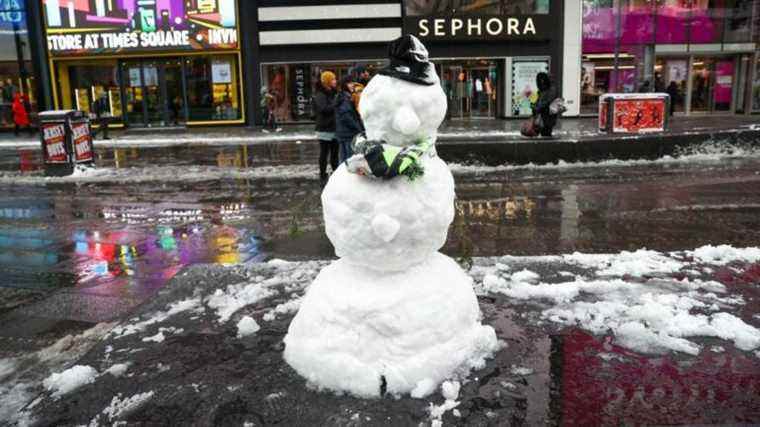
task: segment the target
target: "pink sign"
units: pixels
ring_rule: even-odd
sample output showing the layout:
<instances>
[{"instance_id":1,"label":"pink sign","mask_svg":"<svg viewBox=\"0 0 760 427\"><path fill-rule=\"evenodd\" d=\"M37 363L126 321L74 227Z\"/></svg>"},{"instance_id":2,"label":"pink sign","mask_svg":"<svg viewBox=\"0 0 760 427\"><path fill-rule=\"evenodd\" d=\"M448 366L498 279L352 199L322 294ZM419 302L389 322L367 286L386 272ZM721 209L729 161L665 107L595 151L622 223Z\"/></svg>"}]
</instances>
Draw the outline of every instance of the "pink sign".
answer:
<instances>
[{"instance_id":1,"label":"pink sign","mask_svg":"<svg viewBox=\"0 0 760 427\"><path fill-rule=\"evenodd\" d=\"M734 64L732 60L718 61L716 67L716 77L714 95L715 104L720 103L730 104L732 96L732 91L734 71Z\"/></svg>"}]
</instances>

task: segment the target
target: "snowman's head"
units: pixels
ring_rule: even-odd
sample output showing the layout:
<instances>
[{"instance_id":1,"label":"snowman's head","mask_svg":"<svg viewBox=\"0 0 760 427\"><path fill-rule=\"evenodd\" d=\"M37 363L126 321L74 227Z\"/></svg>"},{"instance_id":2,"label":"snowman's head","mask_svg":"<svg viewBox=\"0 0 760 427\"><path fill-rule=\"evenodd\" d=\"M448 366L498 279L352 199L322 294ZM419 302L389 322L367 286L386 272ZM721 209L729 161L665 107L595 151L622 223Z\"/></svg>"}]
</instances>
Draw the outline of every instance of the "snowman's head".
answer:
<instances>
[{"instance_id":1,"label":"snowman's head","mask_svg":"<svg viewBox=\"0 0 760 427\"><path fill-rule=\"evenodd\" d=\"M383 140L390 145L401 146L411 145L422 139L435 140L438 128L445 118L447 101L434 67L428 60L428 51L415 36L408 35L395 40L390 47L390 65L372 79L362 93L359 109L364 123L368 140Z\"/></svg>"}]
</instances>

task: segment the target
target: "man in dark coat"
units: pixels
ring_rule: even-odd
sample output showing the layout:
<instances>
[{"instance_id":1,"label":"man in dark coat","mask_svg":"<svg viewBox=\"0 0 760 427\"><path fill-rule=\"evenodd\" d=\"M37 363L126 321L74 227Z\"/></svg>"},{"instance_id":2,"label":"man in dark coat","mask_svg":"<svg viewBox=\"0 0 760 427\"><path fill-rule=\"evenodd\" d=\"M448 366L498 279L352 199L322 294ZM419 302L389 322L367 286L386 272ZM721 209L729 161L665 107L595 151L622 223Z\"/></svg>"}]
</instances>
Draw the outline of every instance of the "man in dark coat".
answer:
<instances>
[{"instance_id":1,"label":"man in dark coat","mask_svg":"<svg viewBox=\"0 0 760 427\"><path fill-rule=\"evenodd\" d=\"M313 97L313 110L315 121L315 129L320 146L319 164L321 181L325 183L328 177L327 172L327 162L329 158L333 173L337 168L339 163L338 156L338 143L335 137L336 124L335 107L334 105L337 94L337 81L334 73L330 71L323 71L320 76L320 82L317 86L315 95Z\"/></svg>"},{"instance_id":2,"label":"man in dark coat","mask_svg":"<svg viewBox=\"0 0 760 427\"><path fill-rule=\"evenodd\" d=\"M93 104L93 111L96 117L96 121L98 125L98 130L102 135L102 140L109 140L108 131L108 127L110 116L110 107L108 99L107 92L102 92L100 96ZM92 136L94 138L97 133Z\"/></svg>"},{"instance_id":3,"label":"man in dark coat","mask_svg":"<svg viewBox=\"0 0 760 427\"><path fill-rule=\"evenodd\" d=\"M558 114L552 112L550 108L552 103L559 97L556 87L554 86L548 73L541 72L536 75L536 83L538 90L538 97L537 101L533 106L533 116L539 132L540 136L550 137L558 119Z\"/></svg>"}]
</instances>

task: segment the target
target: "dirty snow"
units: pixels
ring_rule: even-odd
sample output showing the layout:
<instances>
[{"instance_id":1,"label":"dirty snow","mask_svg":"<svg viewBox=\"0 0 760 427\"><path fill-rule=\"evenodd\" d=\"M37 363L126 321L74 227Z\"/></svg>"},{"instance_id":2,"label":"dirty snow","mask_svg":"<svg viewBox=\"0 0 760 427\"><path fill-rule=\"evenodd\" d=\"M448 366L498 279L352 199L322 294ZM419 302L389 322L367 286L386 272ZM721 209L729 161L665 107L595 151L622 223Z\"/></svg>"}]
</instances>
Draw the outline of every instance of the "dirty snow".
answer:
<instances>
[{"instance_id":1,"label":"dirty snow","mask_svg":"<svg viewBox=\"0 0 760 427\"><path fill-rule=\"evenodd\" d=\"M261 328L257 322L252 317L248 316L244 316L237 324L237 328L238 332L237 334L238 338L242 338L253 334L260 330Z\"/></svg>"},{"instance_id":2,"label":"dirty snow","mask_svg":"<svg viewBox=\"0 0 760 427\"><path fill-rule=\"evenodd\" d=\"M102 415L106 416L109 422L117 420L121 417L130 413L148 401L153 398L154 394L153 390L148 392L140 393L124 399L123 400L121 392L116 396L114 396L109 406L102 411ZM100 421L96 419L92 422Z\"/></svg>"},{"instance_id":3,"label":"dirty snow","mask_svg":"<svg viewBox=\"0 0 760 427\"><path fill-rule=\"evenodd\" d=\"M760 248L756 247L743 248L739 249L728 245L722 245L716 246L708 245L697 249L692 252L686 252L693 256L695 260L704 263L719 265L724 265L735 261L754 262L760 261Z\"/></svg>"},{"instance_id":4,"label":"dirty snow","mask_svg":"<svg viewBox=\"0 0 760 427\"><path fill-rule=\"evenodd\" d=\"M198 296L167 305L167 310L154 313L145 320L137 323L126 323L113 328L109 335L119 338L133 334L143 332L149 326L162 322L179 313L192 310L196 310L201 307L201 300Z\"/></svg>"},{"instance_id":5,"label":"dirty snow","mask_svg":"<svg viewBox=\"0 0 760 427\"><path fill-rule=\"evenodd\" d=\"M77 389L84 385L94 383L98 373L94 368L84 365L76 365L60 373L53 373L46 379L43 382L44 387L51 392L54 398L60 397Z\"/></svg>"},{"instance_id":6,"label":"dirty snow","mask_svg":"<svg viewBox=\"0 0 760 427\"><path fill-rule=\"evenodd\" d=\"M660 353L675 351L695 355L701 351L701 346L689 339L697 337L713 337L732 342L739 349L749 351L760 348L760 330L744 322L735 313L745 302L741 295L730 295L724 285L714 281L701 279L693 275L681 279L673 277L675 273L698 272L690 258L700 264L722 265L732 261L754 262L760 260L760 252L755 248L738 249L723 245L717 247L707 246L688 252L661 253L645 249L617 254L570 254L551 261L569 264L586 269L585 275L559 275L561 283L531 282L524 280L533 276L510 275L494 267L480 267L474 270L482 277L476 287L482 292L503 294L517 301L533 303L522 307L540 309L540 318L565 326L577 326L598 335L613 333L617 344L642 353ZM508 261L520 263L520 259L512 257Z\"/></svg>"},{"instance_id":7,"label":"dirty snow","mask_svg":"<svg viewBox=\"0 0 760 427\"><path fill-rule=\"evenodd\" d=\"M460 386L459 382L445 381L441 384L441 392L445 400L441 405L434 405L431 401L428 408L429 415L432 425L442 426L442 422L441 420L443 416L447 411L452 410L462 403L456 400L459 394Z\"/></svg>"},{"instance_id":8,"label":"dirty snow","mask_svg":"<svg viewBox=\"0 0 760 427\"><path fill-rule=\"evenodd\" d=\"M234 313L242 308L274 295L275 291L264 286L258 283L242 283L244 284L230 285L224 290L218 289L207 299L206 304L210 309L215 309L220 323L227 322Z\"/></svg>"},{"instance_id":9,"label":"dirty snow","mask_svg":"<svg viewBox=\"0 0 760 427\"><path fill-rule=\"evenodd\" d=\"M275 308L270 310L264 314L263 319L265 321L272 321L276 319L278 315L282 315L289 314L297 312L301 305L302 297L294 296L292 299L284 303L278 304Z\"/></svg>"},{"instance_id":10,"label":"dirty snow","mask_svg":"<svg viewBox=\"0 0 760 427\"><path fill-rule=\"evenodd\" d=\"M104 375L106 373L118 378L124 375L128 369L130 365L129 363L118 363L120 364L115 364L110 367L104 371Z\"/></svg>"}]
</instances>

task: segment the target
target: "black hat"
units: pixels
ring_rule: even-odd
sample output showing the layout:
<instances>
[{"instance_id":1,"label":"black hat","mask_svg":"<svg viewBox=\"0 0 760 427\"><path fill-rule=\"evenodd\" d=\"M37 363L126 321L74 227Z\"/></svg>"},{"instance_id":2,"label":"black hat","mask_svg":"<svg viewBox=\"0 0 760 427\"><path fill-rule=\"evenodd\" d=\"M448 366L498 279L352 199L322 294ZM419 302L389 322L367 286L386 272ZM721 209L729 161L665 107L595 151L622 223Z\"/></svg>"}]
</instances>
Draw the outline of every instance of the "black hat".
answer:
<instances>
[{"instance_id":1,"label":"black hat","mask_svg":"<svg viewBox=\"0 0 760 427\"><path fill-rule=\"evenodd\" d=\"M438 83L433 65L428 61L428 52L424 45L415 37L411 35L405 35L391 42L389 49L390 65L380 70L379 74L396 78L422 85L433 85Z\"/></svg>"}]
</instances>

